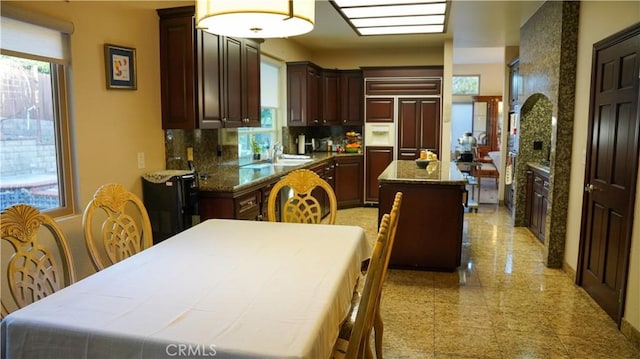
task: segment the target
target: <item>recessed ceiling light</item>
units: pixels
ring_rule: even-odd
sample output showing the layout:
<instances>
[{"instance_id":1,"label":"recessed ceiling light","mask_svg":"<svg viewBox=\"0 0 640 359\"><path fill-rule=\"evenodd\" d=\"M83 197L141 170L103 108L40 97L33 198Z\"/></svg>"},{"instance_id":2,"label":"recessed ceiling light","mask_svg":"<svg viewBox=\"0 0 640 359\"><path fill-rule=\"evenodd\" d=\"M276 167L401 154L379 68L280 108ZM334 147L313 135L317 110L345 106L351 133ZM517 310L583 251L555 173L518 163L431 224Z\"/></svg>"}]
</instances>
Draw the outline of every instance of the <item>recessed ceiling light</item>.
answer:
<instances>
[{"instance_id":1,"label":"recessed ceiling light","mask_svg":"<svg viewBox=\"0 0 640 359\"><path fill-rule=\"evenodd\" d=\"M444 33L447 19L449 6L447 0L329 0L333 6L359 35L415 34L428 33Z\"/></svg>"}]
</instances>

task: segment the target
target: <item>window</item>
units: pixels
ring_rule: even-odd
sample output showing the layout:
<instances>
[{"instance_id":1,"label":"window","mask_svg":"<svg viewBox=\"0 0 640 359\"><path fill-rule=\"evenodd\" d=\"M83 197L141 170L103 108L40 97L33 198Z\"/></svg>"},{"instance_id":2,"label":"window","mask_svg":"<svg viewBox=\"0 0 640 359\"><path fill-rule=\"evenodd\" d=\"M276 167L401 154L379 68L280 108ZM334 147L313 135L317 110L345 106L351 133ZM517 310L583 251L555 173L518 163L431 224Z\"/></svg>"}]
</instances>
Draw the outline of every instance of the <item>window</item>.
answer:
<instances>
[{"instance_id":1,"label":"window","mask_svg":"<svg viewBox=\"0 0 640 359\"><path fill-rule=\"evenodd\" d=\"M271 149L276 142L280 141L280 135L282 124L280 117L283 112L280 110L281 74L281 70L282 64L263 56L261 64L261 127L257 128L238 128L238 155L240 165L253 162L253 154L257 151L264 160L268 154L268 150ZM254 151L254 144L257 150Z\"/></svg>"},{"instance_id":2,"label":"window","mask_svg":"<svg viewBox=\"0 0 640 359\"><path fill-rule=\"evenodd\" d=\"M480 76L476 75L471 76L453 76L452 95L479 95L479 86Z\"/></svg>"},{"instance_id":3,"label":"window","mask_svg":"<svg viewBox=\"0 0 640 359\"><path fill-rule=\"evenodd\" d=\"M73 213L73 198L70 156L69 118L67 108L66 70L70 59L67 54L68 35L63 32L6 17L2 14L2 36L0 60L0 171L0 210L21 203L31 205L53 216Z\"/></svg>"}]
</instances>

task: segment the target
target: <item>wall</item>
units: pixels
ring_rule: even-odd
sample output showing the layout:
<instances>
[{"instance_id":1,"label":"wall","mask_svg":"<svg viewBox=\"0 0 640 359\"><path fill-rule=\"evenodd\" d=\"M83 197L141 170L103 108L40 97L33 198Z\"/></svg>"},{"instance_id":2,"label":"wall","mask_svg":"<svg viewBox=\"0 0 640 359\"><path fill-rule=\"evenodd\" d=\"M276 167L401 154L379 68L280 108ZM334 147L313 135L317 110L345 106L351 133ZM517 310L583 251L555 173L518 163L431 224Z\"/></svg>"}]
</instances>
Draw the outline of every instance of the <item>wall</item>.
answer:
<instances>
[{"instance_id":1,"label":"wall","mask_svg":"<svg viewBox=\"0 0 640 359\"><path fill-rule=\"evenodd\" d=\"M141 175L146 172L161 169L165 167L163 133L161 129L158 19L155 8L175 6L177 2L137 2L132 5L122 2L21 1L14 5L74 23L75 30L71 37L72 74L71 79L71 101L73 150L77 180L77 214L58 220L69 239L72 248L79 278L93 272L85 247L81 226L81 213L99 186L109 182L118 182L141 197ZM136 48L138 90L106 90L103 44L108 43ZM145 153L146 169L137 169L137 152Z\"/></svg>"},{"instance_id":2,"label":"wall","mask_svg":"<svg viewBox=\"0 0 640 359\"><path fill-rule=\"evenodd\" d=\"M453 76L466 75L480 75L480 91L479 95L486 96L503 96L504 76L505 76L503 63L496 63L494 64L455 64L453 67Z\"/></svg>"},{"instance_id":3,"label":"wall","mask_svg":"<svg viewBox=\"0 0 640 359\"><path fill-rule=\"evenodd\" d=\"M579 10L580 2L567 2L547 1L538 10L520 29L520 70L524 84L524 96L518 100L523 105L520 118L524 121L547 123L551 122L551 155L548 204L545 228L544 257L546 265L550 267L562 267L564 254L568 194L565 190L569 184L574 105L576 56ZM525 224L525 176L527 162L540 162L538 153L546 151L533 151L533 141L539 140L537 133L524 131L522 124L519 136L520 149L516 163L515 224L520 226ZM536 109L535 101L544 96L551 104L551 118L536 118L535 112L527 113L527 109ZM548 111L539 111L536 113L548 113Z\"/></svg>"},{"instance_id":4,"label":"wall","mask_svg":"<svg viewBox=\"0 0 640 359\"><path fill-rule=\"evenodd\" d=\"M578 58L576 72L575 116L571 160L571 180L569 184L569 196L565 252L564 260L574 271L577 267L583 192L584 185L585 155L588 128L593 44L619 31L640 21L640 2L586 1L580 4L580 27L578 37ZM623 330L625 322L635 328L636 333L640 328L640 272L640 175L637 187L632 243L626 302L626 308L623 321Z\"/></svg>"}]
</instances>

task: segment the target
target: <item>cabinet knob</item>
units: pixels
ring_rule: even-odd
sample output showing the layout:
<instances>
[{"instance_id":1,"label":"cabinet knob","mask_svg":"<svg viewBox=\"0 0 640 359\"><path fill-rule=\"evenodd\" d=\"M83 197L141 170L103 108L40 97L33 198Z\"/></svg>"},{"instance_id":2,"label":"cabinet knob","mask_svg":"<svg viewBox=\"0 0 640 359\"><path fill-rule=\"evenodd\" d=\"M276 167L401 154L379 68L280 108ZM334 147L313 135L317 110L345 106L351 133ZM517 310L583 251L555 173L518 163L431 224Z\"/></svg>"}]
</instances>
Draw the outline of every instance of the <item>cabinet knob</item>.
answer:
<instances>
[{"instance_id":1,"label":"cabinet knob","mask_svg":"<svg viewBox=\"0 0 640 359\"><path fill-rule=\"evenodd\" d=\"M226 124L227 120L226 118L222 118L222 120L221 120L224 124L225 122Z\"/></svg>"}]
</instances>

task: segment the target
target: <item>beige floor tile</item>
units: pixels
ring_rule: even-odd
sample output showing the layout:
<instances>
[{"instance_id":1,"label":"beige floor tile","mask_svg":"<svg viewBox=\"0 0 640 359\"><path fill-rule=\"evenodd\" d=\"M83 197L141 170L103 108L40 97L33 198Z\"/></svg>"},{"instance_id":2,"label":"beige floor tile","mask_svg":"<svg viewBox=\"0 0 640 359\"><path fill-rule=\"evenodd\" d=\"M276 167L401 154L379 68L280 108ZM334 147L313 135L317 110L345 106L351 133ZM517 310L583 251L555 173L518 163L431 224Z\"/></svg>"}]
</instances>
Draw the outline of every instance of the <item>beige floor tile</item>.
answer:
<instances>
[{"instance_id":1,"label":"beige floor tile","mask_svg":"<svg viewBox=\"0 0 640 359\"><path fill-rule=\"evenodd\" d=\"M493 329L477 328L470 329L451 327L440 329L435 332L435 350L436 356L441 354L467 356L477 358L502 358L502 352L499 346Z\"/></svg>"},{"instance_id":2,"label":"beige floor tile","mask_svg":"<svg viewBox=\"0 0 640 359\"><path fill-rule=\"evenodd\" d=\"M601 358L630 359L637 359L640 357L637 350L633 348L631 344L626 340L622 338L618 340L613 340L607 337L603 338L583 337L559 335L560 340L567 349L571 358L576 359L597 359Z\"/></svg>"},{"instance_id":3,"label":"beige floor tile","mask_svg":"<svg viewBox=\"0 0 640 359\"><path fill-rule=\"evenodd\" d=\"M530 359L565 358L570 359L569 354L560 339L552 332L543 332L545 333L533 332L505 331L497 330L496 334L499 345L503 352L504 358L525 358Z\"/></svg>"},{"instance_id":4,"label":"beige floor tile","mask_svg":"<svg viewBox=\"0 0 640 359\"><path fill-rule=\"evenodd\" d=\"M465 329L480 328L491 329L493 326L491 318L491 314L487 307L483 305L461 305L445 303L435 303L435 330L439 331L448 327L454 327L460 329Z\"/></svg>"}]
</instances>

